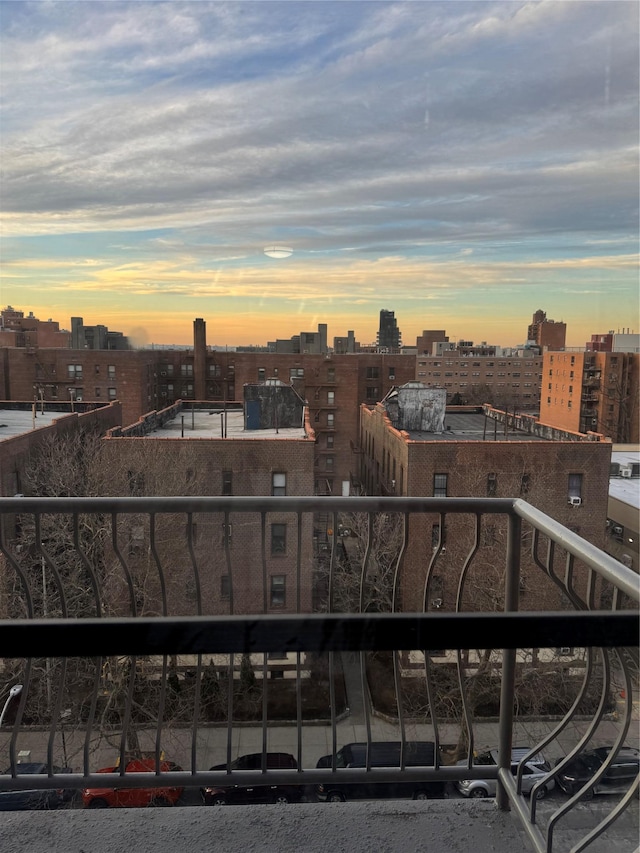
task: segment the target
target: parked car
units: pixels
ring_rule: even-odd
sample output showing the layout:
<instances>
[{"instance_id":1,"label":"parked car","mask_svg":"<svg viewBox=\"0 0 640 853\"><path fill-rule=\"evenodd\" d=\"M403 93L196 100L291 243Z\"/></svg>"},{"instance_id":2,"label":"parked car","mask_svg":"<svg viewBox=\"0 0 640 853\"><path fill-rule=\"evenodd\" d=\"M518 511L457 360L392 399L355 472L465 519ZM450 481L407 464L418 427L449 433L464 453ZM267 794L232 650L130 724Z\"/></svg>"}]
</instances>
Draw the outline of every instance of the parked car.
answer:
<instances>
[{"instance_id":1,"label":"parked car","mask_svg":"<svg viewBox=\"0 0 640 853\"><path fill-rule=\"evenodd\" d=\"M337 802L349 799L398 798L424 799L445 797L445 782L399 779L392 781L377 781L353 782L338 780L318 785L316 791L319 800L327 802ZM401 741L393 742L374 742L370 744L369 759L371 768L400 768ZM435 746L433 742L406 742L404 756L405 767L423 767L430 769L435 768ZM365 768L367 759L367 743L351 743L342 747L336 754L336 768ZM326 768L332 766L332 755L320 757L316 766Z\"/></svg>"},{"instance_id":2,"label":"parked car","mask_svg":"<svg viewBox=\"0 0 640 853\"><path fill-rule=\"evenodd\" d=\"M202 792L205 805L218 805L248 803L278 803L299 802L303 796L305 788L301 785L275 785L271 784L246 786L238 783L230 785L217 785L204 788ZM266 754L266 769L297 769L297 763L292 754L275 752ZM239 757L230 764L230 770L261 770L263 753L255 753ZM210 771L227 770L227 763L211 766Z\"/></svg>"},{"instance_id":3,"label":"parked car","mask_svg":"<svg viewBox=\"0 0 640 853\"><path fill-rule=\"evenodd\" d=\"M530 794L533 787L536 783L551 771L551 765L539 753L525 763L522 778L522 792L526 795ZM456 787L460 793L467 797L477 798L492 797L496 795L497 779L473 779L456 782ZM498 765L498 750L490 750L477 755L473 762L474 766L483 765ZM516 776L520 762L531 750L527 747L517 747L512 750L511 773ZM537 790L537 799L541 799L555 787L554 779L550 779L545 785ZM463 766L468 763L464 760L456 762L458 766Z\"/></svg>"},{"instance_id":4,"label":"parked car","mask_svg":"<svg viewBox=\"0 0 640 853\"><path fill-rule=\"evenodd\" d=\"M636 749L623 747L618 752L613 762L609 767L602 778L588 791L587 796L592 796L596 794L617 794L626 792L640 772L640 752ZM563 791L571 796L586 784L598 771L611 752L611 747L601 747L593 750L583 752L565 767L557 776L558 784ZM560 763L560 758L556 763Z\"/></svg>"},{"instance_id":5,"label":"parked car","mask_svg":"<svg viewBox=\"0 0 640 853\"><path fill-rule=\"evenodd\" d=\"M35 788L27 790L0 792L0 810L53 809L57 808L72 799L74 792L70 789ZM46 763L32 762L25 762L16 766L17 774L41 774L46 776L48 772L48 767ZM69 768L61 768L53 765L53 774L74 772ZM4 771L4 775L11 775L11 767Z\"/></svg>"},{"instance_id":6,"label":"parked car","mask_svg":"<svg viewBox=\"0 0 640 853\"><path fill-rule=\"evenodd\" d=\"M116 788L96 788L83 789L82 796L84 808L133 807L162 806L174 806L183 794L183 787ZM144 758L130 760L126 765L125 773L148 772L156 772L156 758ZM181 771L181 767L170 761L162 760L159 767L162 772ZM119 769L117 765L97 770L98 773L117 773Z\"/></svg>"}]
</instances>

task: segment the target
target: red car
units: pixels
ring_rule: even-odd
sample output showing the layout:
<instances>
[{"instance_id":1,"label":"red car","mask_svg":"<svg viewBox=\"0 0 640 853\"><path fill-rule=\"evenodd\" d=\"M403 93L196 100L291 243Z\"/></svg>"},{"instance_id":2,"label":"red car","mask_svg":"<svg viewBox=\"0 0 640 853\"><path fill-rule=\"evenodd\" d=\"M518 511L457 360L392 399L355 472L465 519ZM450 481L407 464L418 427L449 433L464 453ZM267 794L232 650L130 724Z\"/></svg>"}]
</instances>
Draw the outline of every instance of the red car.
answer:
<instances>
[{"instance_id":1,"label":"red car","mask_svg":"<svg viewBox=\"0 0 640 853\"><path fill-rule=\"evenodd\" d=\"M175 806L183 792L183 787L150 787L148 788L89 788L82 791L84 808L133 807L164 806ZM145 758L128 761L125 773L148 772L156 772L156 758ZM162 772L177 771L183 769L172 762L162 760L159 765ZM117 773L119 768L115 766L98 770L97 773Z\"/></svg>"}]
</instances>

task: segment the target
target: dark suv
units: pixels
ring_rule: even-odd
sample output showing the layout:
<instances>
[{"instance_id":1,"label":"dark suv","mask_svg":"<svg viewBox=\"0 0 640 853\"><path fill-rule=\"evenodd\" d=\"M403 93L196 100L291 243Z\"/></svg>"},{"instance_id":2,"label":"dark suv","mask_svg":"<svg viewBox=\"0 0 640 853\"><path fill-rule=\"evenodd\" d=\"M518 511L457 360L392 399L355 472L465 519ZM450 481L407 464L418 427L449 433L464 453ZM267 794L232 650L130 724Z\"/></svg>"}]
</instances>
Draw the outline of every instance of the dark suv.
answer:
<instances>
[{"instance_id":1,"label":"dark suv","mask_svg":"<svg viewBox=\"0 0 640 853\"><path fill-rule=\"evenodd\" d=\"M247 786L239 784L213 786L204 788L202 792L205 805L218 805L248 803L279 803L298 802L302 799L304 792L304 786L274 784L255 785ZM297 769L297 764L294 756L286 753L266 753L266 769ZM255 753L239 757L230 764L231 771L254 770L262 770L263 753ZM227 769L227 763L209 768L214 771Z\"/></svg>"},{"instance_id":2,"label":"dark suv","mask_svg":"<svg viewBox=\"0 0 640 853\"><path fill-rule=\"evenodd\" d=\"M392 781L379 781L349 782L345 778L319 785L316 791L319 800L329 802L338 802L350 799L397 798L411 798L416 799L441 798L445 797L445 783L435 781L403 780L399 772L399 779ZM400 768L401 742L374 742L370 744L370 768ZM435 768L435 746L433 742L406 742L404 754L405 767L424 767L429 770ZM336 768L366 768L367 743L352 743L344 746L336 753ZM317 767L329 768L332 764L332 755L327 755L318 760Z\"/></svg>"},{"instance_id":3,"label":"dark suv","mask_svg":"<svg viewBox=\"0 0 640 853\"><path fill-rule=\"evenodd\" d=\"M640 752L636 749L623 747L618 752L613 762L609 767L602 778L591 788L587 795L615 793L625 793L634 782L640 771ZM611 747L601 747L581 753L561 771L556 778L561 789L571 796L586 784L598 771L611 752Z\"/></svg>"}]
</instances>

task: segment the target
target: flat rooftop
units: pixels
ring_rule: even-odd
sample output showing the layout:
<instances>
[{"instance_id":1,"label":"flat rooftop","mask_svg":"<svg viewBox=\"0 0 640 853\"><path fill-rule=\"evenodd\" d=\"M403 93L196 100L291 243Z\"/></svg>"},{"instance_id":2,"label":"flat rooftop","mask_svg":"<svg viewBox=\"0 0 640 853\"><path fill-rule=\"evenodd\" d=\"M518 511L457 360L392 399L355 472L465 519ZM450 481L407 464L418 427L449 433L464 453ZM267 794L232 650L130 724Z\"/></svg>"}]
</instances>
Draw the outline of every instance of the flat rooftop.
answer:
<instances>
[{"instance_id":1,"label":"flat rooftop","mask_svg":"<svg viewBox=\"0 0 640 853\"><path fill-rule=\"evenodd\" d=\"M614 498L636 509L640 509L640 479L637 477L626 478L619 476L612 476L609 481L609 497ZM625 465L640 464L640 450L630 448L623 450L612 450L611 462Z\"/></svg>"},{"instance_id":2,"label":"flat rooftop","mask_svg":"<svg viewBox=\"0 0 640 853\"><path fill-rule=\"evenodd\" d=\"M39 409L34 420L31 410L0 409L0 441L31 432L35 429L50 425L54 421L67 416L70 412L52 411L47 411L45 407L45 412L41 413Z\"/></svg>"},{"instance_id":3,"label":"flat rooftop","mask_svg":"<svg viewBox=\"0 0 640 853\"><path fill-rule=\"evenodd\" d=\"M174 418L148 434L146 438L223 438L223 424L226 418L226 439L258 440L268 438L284 440L299 440L308 437L303 426L292 428L273 427L269 429L246 430L244 423L244 413L240 410L227 410L226 415L220 407L212 407L211 409L191 410L182 411Z\"/></svg>"},{"instance_id":4,"label":"flat rooftop","mask_svg":"<svg viewBox=\"0 0 640 853\"><path fill-rule=\"evenodd\" d=\"M444 431L439 433L419 431L407 431L411 439L417 441L459 441L463 440L474 441L508 441L512 442L523 441L546 441L547 439L522 431L514 430L511 426L505 434L505 425L478 413L446 413L444 421Z\"/></svg>"}]
</instances>

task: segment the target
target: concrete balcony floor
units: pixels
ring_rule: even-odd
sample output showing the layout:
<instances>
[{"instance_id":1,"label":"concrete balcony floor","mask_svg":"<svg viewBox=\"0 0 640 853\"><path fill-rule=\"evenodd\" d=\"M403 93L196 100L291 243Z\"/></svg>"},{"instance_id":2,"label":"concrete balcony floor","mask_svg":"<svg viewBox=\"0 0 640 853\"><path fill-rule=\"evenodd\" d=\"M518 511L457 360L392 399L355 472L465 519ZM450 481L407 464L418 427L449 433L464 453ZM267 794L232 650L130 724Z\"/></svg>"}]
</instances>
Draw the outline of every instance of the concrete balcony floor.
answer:
<instances>
[{"instance_id":1,"label":"concrete balcony floor","mask_svg":"<svg viewBox=\"0 0 640 853\"><path fill-rule=\"evenodd\" d=\"M315 803L280 805L208 807L179 807L171 809L65 810L50 812L5 812L0 815L3 853L117 853L131 849L138 853L172 853L214 851L225 853L406 853L516 853L531 849L514 816L498 810L493 800L450 800L415 801L405 800L324 804ZM611 807L606 796L578 806L556 833L557 850L569 850ZM638 806L635 802L614 828L589 847L589 853L631 853L638 848ZM553 810L552 802L539 803L542 813Z\"/></svg>"}]
</instances>

